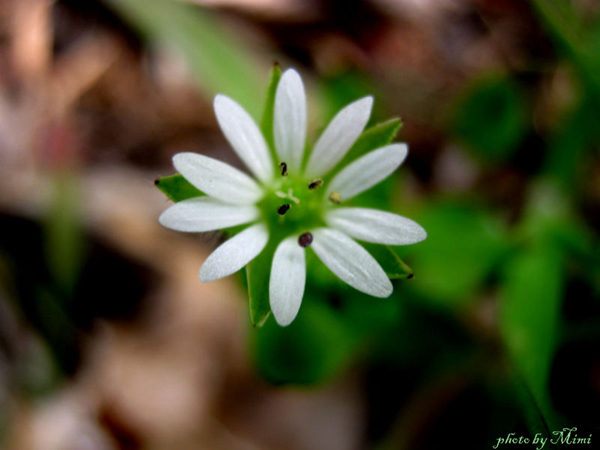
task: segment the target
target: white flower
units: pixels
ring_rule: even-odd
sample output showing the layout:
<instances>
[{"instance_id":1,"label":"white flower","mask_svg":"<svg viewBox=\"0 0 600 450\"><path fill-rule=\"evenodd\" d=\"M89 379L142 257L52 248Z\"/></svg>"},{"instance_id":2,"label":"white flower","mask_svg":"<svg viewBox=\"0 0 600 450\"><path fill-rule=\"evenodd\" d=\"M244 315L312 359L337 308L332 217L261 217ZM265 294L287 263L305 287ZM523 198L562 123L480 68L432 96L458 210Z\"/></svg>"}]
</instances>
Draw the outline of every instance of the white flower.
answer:
<instances>
[{"instance_id":1,"label":"white flower","mask_svg":"<svg viewBox=\"0 0 600 450\"><path fill-rule=\"evenodd\" d=\"M273 133L278 161L273 162L268 146L259 128L243 108L226 96L216 95L214 106L219 125L231 146L256 179L222 162L199 154L181 153L173 157L174 166L189 182L207 195L182 201L168 208L160 217L160 223L168 228L188 232L203 232L248 224L246 228L225 242L210 255L200 269L200 281L211 281L233 274L261 253L271 238L278 242L272 263L269 287L270 306L276 320L282 326L289 325L297 315L304 292L306 274L305 251L309 245L323 263L339 278L357 290L376 297L388 297L392 291L392 284L379 264L355 239L379 244L400 245L416 243L426 238L426 231L414 221L398 215L373 209L348 207L339 205L382 181L398 168L407 155L407 144L397 143L374 150L352 162L328 180L326 176L344 157L364 129L370 116L373 101L371 97L365 97L347 106L336 115L316 143L306 163L304 156L307 122L305 90L301 79L296 70L290 69L283 74L276 90L273 122Z\"/></svg>"}]
</instances>

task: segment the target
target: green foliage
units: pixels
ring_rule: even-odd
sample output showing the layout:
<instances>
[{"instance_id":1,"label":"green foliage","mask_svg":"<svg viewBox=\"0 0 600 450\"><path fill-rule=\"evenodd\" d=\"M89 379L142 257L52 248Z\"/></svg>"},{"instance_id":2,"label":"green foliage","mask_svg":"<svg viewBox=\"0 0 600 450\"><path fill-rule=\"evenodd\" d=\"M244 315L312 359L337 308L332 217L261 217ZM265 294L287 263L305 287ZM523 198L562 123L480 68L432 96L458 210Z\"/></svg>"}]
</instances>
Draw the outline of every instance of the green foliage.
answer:
<instances>
[{"instance_id":1,"label":"green foliage","mask_svg":"<svg viewBox=\"0 0 600 450\"><path fill-rule=\"evenodd\" d=\"M581 79L595 98L600 102L600 15L590 18L584 18L579 16L572 2L561 0L530 0L548 30L551 37L555 40L559 47L578 69ZM586 19L591 22L586 24Z\"/></svg>"},{"instance_id":2,"label":"green foliage","mask_svg":"<svg viewBox=\"0 0 600 450\"><path fill-rule=\"evenodd\" d=\"M428 239L410 248L412 266L418 268L418 275L409 285L428 302L434 305L445 307L454 307L464 305L473 300L476 292L481 289L483 284L509 248L502 223L495 217L476 207L449 203L440 203L432 205L415 219L428 231Z\"/></svg>"},{"instance_id":3,"label":"green foliage","mask_svg":"<svg viewBox=\"0 0 600 450\"><path fill-rule=\"evenodd\" d=\"M548 407L547 390L548 375L552 358L556 344L558 319L560 310L563 282L560 251L547 242L539 242L519 253L508 261L502 289L502 326L508 348L519 370L523 375L534 396L541 405L543 410Z\"/></svg>"},{"instance_id":4,"label":"green foliage","mask_svg":"<svg viewBox=\"0 0 600 450\"><path fill-rule=\"evenodd\" d=\"M155 180L156 187L160 190L172 201L177 202L188 199L205 195L190 183L180 174L175 174L173 175L159 178Z\"/></svg>"},{"instance_id":5,"label":"green foliage","mask_svg":"<svg viewBox=\"0 0 600 450\"><path fill-rule=\"evenodd\" d=\"M78 278L84 254L84 238L80 222L79 187L78 177L72 172L68 170L63 170L56 173L53 182L52 203L45 224L45 251L48 265L56 282L67 296L72 294Z\"/></svg>"},{"instance_id":6,"label":"green foliage","mask_svg":"<svg viewBox=\"0 0 600 450\"><path fill-rule=\"evenodd\" d=\"M326 305L323 298L315 299L306 294L304 301L297 318L287 327L279 327L274 320L270 320L254 334L254 356L257 368L268 381L277 384L312 384L324 381L338 373L349 363L358 342L356 334L341 320L338 314Z\"/></svg>"},{"instance_id":7,"label":"green foliage","mask_svg":"<svg viewBox=\"0 0 600 450\"><path fill-rule=\"evenodd\" d=\"M528 129L529 125L527 115L528 106L524 99L524 94L516 83L505 76L489 76L472 84L457 104L451 122L452 131L476 153L484 157L486 162L496 162L505 160L512 155Z\"/></svg>"},{"instance_id":8,"label":"green foliage","mask_svg":"<svg viewBox=\"0 0 600 450\"><path fill-rule=\"evenodd\" d=\"M211 96L217 93L222 93L234 98L254 117L259 116L264 88L262 72L258 63L252 56L252 52L239 40L234 40L232 36L220 29L213 16L203 9L179 1L161 0L108 0L111 5L152 41L157 41L174 47L180 51L201 88Z\"/></svg>"},{"instance_id":9,"label":"green foliage","mask_svg":"<svg viewBox=\"0 0 600 450\"><path fill-rule=\"evenodd\" d=\"M559 341L561 328L560 317L565 280L564 260L566 251L574 245L580 247L581 231L574 221L567 199L553 183L539 182L533 185L520 226L517 232L522 245L506 263L501 286L501 307L500 314L502 334L518 375L524 382L524 392L520 396L530 421L539 415L537 422L533 421L532 426L539 428L539 420L543 421L546 428L552 431L562 425L560 417L553 408L548 389L550 368Z\"/></svg>"}]
</instances>

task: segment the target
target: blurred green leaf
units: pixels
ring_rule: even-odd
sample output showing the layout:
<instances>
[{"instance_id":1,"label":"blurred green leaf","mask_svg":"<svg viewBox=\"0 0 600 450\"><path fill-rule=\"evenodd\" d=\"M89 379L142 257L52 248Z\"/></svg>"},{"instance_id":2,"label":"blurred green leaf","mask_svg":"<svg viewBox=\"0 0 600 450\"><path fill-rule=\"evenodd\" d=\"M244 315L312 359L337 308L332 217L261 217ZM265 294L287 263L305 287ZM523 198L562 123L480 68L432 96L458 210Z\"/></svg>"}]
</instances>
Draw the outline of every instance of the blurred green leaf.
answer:
<instances>
[{"instance_id":1,"label":"blurred green leaf","mask_svg":"<svg viewBox=\"0 0 600 450\"><path fill-rule=\"evenodd\" d=\"M282 75L281 67L276 63L271 70L269 80L269 85L267 89L267 93L261 125L262 132L269 147L274 161L277 161L274 141L273 128L274 105L277 86Z\"/></svg>"},{"instance_id":2,"label":"blurred green leaf","mask_svg":"<svg viewBox=\"0 0 600 450\"><path fill-rule=\"evenodd\" d=\"M211 96L217 93L222 93L231 97L243 106L254 118L259 117L263 97L264 87L262 71L249 48L241 41L235 40L218 26L215 16L200 8L180 1L164 0L108 0L113 7L149 38L172 46L181 51L198 83Z\"/></svg>"},{"instance_id":3,"label":"blurred green leaf","mask_svg":"<svg viewBox=\"0 0 600 450\"><path fill-rule=\"evenodd\" d=\"M413 270L401 260L401 259L390 246L384 245L361 242L361 245L374 257L384 270L387 275L390 279L408 279L413 277Z\"/></svg>"},{"instance_id":4,"label":"blurred green leaf","mask_svg":"<svg viewBox=\"0 0 600 450\"><path fill-rule=\"evenodd\" d=\"M562 259L558 248L545 241L538 241L513 257L507 264L501 291L501 328L510 354L519 372L523 377L550 428L558 425L554 419L548 391L548 380L550 367L557 342L558 322L560 312L563 283Z\"/></svg>"},{"instance_id":5,"label":"blurred green leaf","mask_svg":"<svg viewBox=\"0 0 600 450\"><path fill-rule=\"evenodd\" d=\"M474 82L463 95L455 106L451 124L452 130L473 151L492 162L502 161L511 156L524 136L529 126L527 114L528 106L518 85L507 77L494 75Z\"/></svg>"},{"instance_id":6,"label":"blurred green leaf","mask_svg":"<svg viewBox=\"0 0 600 450\"><path fill-rule=\"evenodd\" d=\"M49 268L58 286L63 290L67 298L72 294L79 276L84 252L84 237L80 221L80 206L79 202L80 190L79 181L77 175L67 169L57 172L54 177L53 184L52 202L45 224L45 250Z\"/></svg>"},{"instance_id":7,"label":"blurred green leaf","mask_svg":"<svg viewBox=\"0 0 600 450\"><path fill-rule=\"evenodd\" d=\"M600 100L600 15L584 18L579 15L573 2L562 0L530 0L533 6L540 16L551 36L579 70L581 78L598 101Z\"/></svg>"},{"instance_id":8,"label":"blurred green leaf","mask_svg":"<svg viewBox=\"0 0 600 450\"><path fill-rule=\"evenodd\" d=\"M253 260L246 266L246 274L249 298L251 323L256 326L261 328L271 313L269 297L269 287L271 267L273 258L278 243L275 239L271 239L264 250Z\"/></svg>"},{"instance_id":9,"label":"blurred green leaf","mask_svg":"<svg viewBox=\"0 0 600 450\"><path fill-rule=\"evenodd\" d=\"M563 189L574 194L578 194L586 187L585 183L592 176L588 153L596 147L594 143L600 141L600 119L597 114L598 104L589 96L584 96L576 107L572 111L568 112L559 125L552 132L548 142L548 157L544 168L544 172L560 181Z\"/></svg>"},{"instance_id":10,"label":"blurred green leaf","mask_svg":"<svg viewBox=\"0 0 600 450\"><path fill-rule=\"evenodd\" d=\"M358 342L355 333L345 325L335 312L329 308L319 299L311 299L306 294L297 318L288 327L280 327L274 320L270 320L254 334L254 356L258 370L266 379L275 384L313 384L327 379L340 372L347 364L351 358Z\"/></svg>"},{"instance_id":11,"label":"blurred green leaf","mask_svg":"<svg viewBox=\"0 0 600 450\"><path fill-rule=\"evenodd\" d=\"M510 247L502 222L497 218L477 207L450 203L433 204L414 219L428 231L428 239L410 248L412 266L418 268L418 277L406 284L408 289L416 291L423 299L437 306L454 307L465 304L473 299L477 290L482 288L484 282Z\"/></svg>"},{"instance_id":12,"label":"blurred green leaf","mask_svg":"<svg viewBox=\"0 0 600 450\"><path fill-rule=\"evenodd\" d=\"M177 202L191 198L202 196L206 195L192 185L180 174L175 174L173 175L159 178L155 180L155 184L159 190L160 190L172 201Z\"/></svg>"},{"instance_id":13,"label":"blurred green leaf","mask_svg":"<svg viewBox=\"0 0 600 450\"><path fill-rule=\"evenodd\" d=\"M539 433L546 440L547 450L558 449L557 445L553 444L551 440L555 438L550 429L551 425L547 421L536 399L533 395L526 382L525 382L520 379L516 383L516 391L523 409L526 422L532 437Z\"/></svg>"},{"instance_id":14,"label":"blurred green leaf","mask_svg":"<svg viewBox=\"0 0 600 450\"><path fill-rule=\"evenodd\" d=\"M523 378L533 400L522 395L529 416L534 417L536 407L550 430L558 429L561 419L552 407L548 386L550 369L558 341L559 325L565 280L564 253L571 245L580 246L580 229L574 226L572 210L568 199L555 183L539 179L531 187L517 234L524 246L507 261L501 287L501 304L500 314L502 334L519 375Z\"/></svg>"}]
</instances>

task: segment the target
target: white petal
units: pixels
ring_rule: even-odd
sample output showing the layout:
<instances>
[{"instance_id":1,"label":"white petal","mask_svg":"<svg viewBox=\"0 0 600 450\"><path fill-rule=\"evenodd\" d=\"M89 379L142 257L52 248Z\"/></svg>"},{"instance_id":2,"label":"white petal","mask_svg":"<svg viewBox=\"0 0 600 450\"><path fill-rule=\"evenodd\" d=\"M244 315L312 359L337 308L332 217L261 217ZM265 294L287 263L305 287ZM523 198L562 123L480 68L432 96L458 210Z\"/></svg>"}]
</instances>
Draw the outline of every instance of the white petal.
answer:
<instances>
[{"instance_id":1,"label":"white petal","mask_svg":"<svg viewBox=\"0 0 600 450\"><path fill-rule=\"evenodd\" d=\"M337 208L326 214L326 221L332 227L344 232L352 237L363 241L389 245L406 245L416 243L424 240L427 236L426 231L419 225L415 222L407 218L391 213L373 209L361 208Z\"/></svg>"},{"instance_id":2,"label":"white petal","mask_svg":"<svg viewBox=\"0 0 600 450\"><path fill-rule=\"evenodd\" d=\"M369 119L373 103L373 98L369 96L354 102L347 106L338 113L330 123L317 142L311 155L305 172L312 177L320 176L325 174L339 163L363 131Z\"/></svg>"},{"instance_id":3,"label":"white petal","mask_svg":"<svg viewBox=\"0 0 600 450\"><path fill-rule=\"evenodd\" d=\"M313 238L312 247L314 251L324 264L337 276L346 283L360 291L376 297L388 297L393 290L391 282L379 264L364 248L340 231L324 228L313 231Z\"/></svg>"},{"instance_id":4,"label":"white petal","mask_svg":"<svg viewBox=\"0 0 600 450\"><path fill-rule=\"evenodd\" d=\"M268 231L265 225L261 224L257 224L243 231L226 241L213 252L206 260L200 269L199 276L201 281L206 282L216 280L235 273L247 264L253 259L263 250L267 243L268 239Z\"/></svg>"},{"instance_id":5,"label":"white petal","mask_svg":"<svg viewBox=\"0 0 600 450\"><path fill-rule=\"evenodd\" d=\"M307 117L306 108L306 97L304 87L299 74L294 69L289 69L282 76L277 87L274 108L274 137L276 149L281 162L286 162L289 169L298 173L301 166L306 138Z\"/></svg>"},{"instance_id":6,"label":"white petal","mask_svg":"<svg viewBox=\"0 0 600 450\"><path fill-rule=\"evenodd\" d=\"M262 190L252 178L232 166L212 158L203 155L192 153L178 153L173 158L174 166L190 183L206 194L232 204L245 204L254 203L262 197Z\"/></svg>"},{"instance_id":7,"label":"white petal","mask_svg":"<svg viewBox=\"0 0 600 450\"><path fill-rule=\"evenodd\" d=\"M259 216L259 211L254 205L233 205L223 203L216 199L209 197L198 197L179 202L170 207L161 214L158 221L164 226L178 231L191 232L202 232L215 230L243 224L256 220Z\"/></svg>"},{"instance_id":8,"label":"white petal","mask_svg":"<svg viewBox=\"0 0 600 450\"><path fill-rule=\"evenodd\" d=\"M339 193L342 201L344 201L359 194L377 184L387 177L397 169L404 160L407 154L408 150L406 143L389 145L373 151L363 156L350 164L337 174L331 182L327 190L327 197L334 191Z\"/></svg>"},{"instance_id":9,"label":"white petal","mask_svg":"<svg viewBox=\"0 0 600 450\"><path fill-rule=\"evenodd\" d=\"M217 95L214 100L214 106L217 119L220 127L231 146L240 158L256 177L265 182L269 181L273 175L273 163L266 143L262 133L254 121L246 111L237 103L231 99L223 95Z\"/></svg>"},{"instance_id":10,"label":"white petal","mask_svg":"<svg viewBox=\"0 0 600 450\"><path fill-rule=\"evenodd\" d=\"M271 271L269 287L269 293L271 309L276 320L279 325L285 326L291 323L297 315L302 299L304 293L306 273L305 256L305 250L298 243L298 236L293 236L282 241L277 248L274 256Z\"/></svg>"}]
</instances>

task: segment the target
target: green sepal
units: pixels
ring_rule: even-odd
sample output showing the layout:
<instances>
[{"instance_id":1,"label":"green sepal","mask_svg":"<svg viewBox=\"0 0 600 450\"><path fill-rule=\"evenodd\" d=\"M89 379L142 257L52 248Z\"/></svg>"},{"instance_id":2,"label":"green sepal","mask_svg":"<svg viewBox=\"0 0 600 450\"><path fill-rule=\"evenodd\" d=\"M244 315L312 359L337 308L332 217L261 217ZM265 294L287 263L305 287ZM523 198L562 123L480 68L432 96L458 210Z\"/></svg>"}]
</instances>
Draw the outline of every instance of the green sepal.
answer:
<instances>
[{"instance_id":1,"label":"green sepal","mask_svg":"<svg viewBox=\"0 0 600 450\"><path fill-rule=\"evenodd\" d=\"M393 280L396 279L411 279L414 275L412 269L405 263L401 259L390 246L370 243L361 243L362 246L373 256L383 269L388 277Z\"/></svg>"},{"instance_id":2,"label":"green sepal","mask_svg":"<svg viewBox=\"0 0 600 450\"><path fill-rule=\"evenodd\" d=\"M162 177L155 180L156 187L160 190L172 201L177 202L191 198L202 196L206 195L191 184L180 174L176 174L170 176Z\"/></svg>"},{"instance_id":3,"label":"green sepal","mask_svg":"<svg viewBox=\"0 0 600 450\"><path fill-rule=\"evenodd\" d=\"M249 297L250 317L252 325L261 328L271 313L269 297L269 286L271 266L276 247L276 244L272 239L265 249L253 260L246 266L246 273Z\"/></svg>"},{"instance_id":4,"label":"green sepal","mask_svg":"<svg viewBox=\"0 0 600 450\"><path fill-rule=\"evenodd\" d=\"M269 79L269 84L267 90L264 110L261 123L261 130L270 149L273 157L275 156L275 152L273 128L274 108L276 90L282 75L281 67L276 63L271 69Z\"/></svg>"},{"instance_id":5,"label":"green sepal","mask_svg":"<svg viewBox=\"0 0 600 450\"><path fill-rule=\"evenodd\" d=\"M362 133L343 159L336 167L333 172L329 174L330 177L353 161L371 151L390 144L404 124L400 118L394 118L375 125L369 128Z\"/></svg>"}]
</instances>

